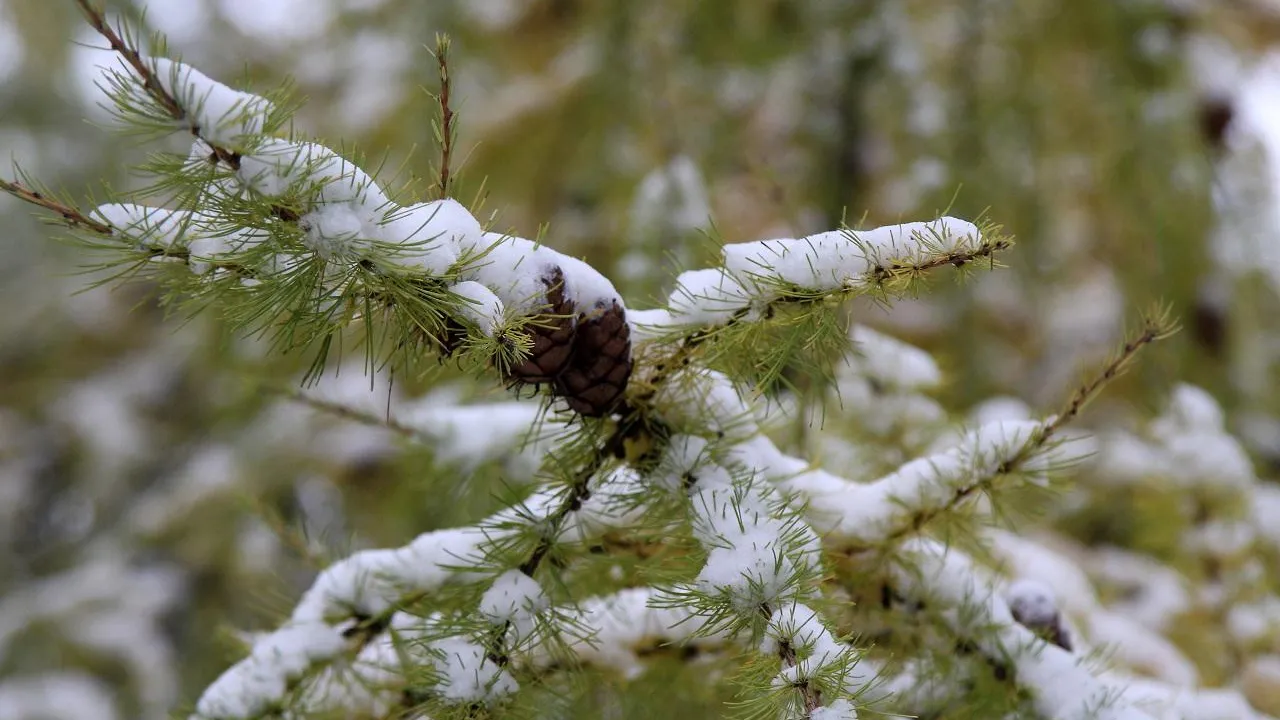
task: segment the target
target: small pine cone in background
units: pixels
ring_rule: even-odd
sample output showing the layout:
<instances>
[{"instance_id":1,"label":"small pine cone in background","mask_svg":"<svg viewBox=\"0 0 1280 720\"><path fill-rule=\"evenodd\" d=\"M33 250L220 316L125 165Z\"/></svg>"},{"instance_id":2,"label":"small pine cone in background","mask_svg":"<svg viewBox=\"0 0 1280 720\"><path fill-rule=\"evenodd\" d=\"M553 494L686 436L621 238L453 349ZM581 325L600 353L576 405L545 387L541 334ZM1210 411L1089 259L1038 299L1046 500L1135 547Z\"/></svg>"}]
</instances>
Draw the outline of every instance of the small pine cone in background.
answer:
<instances>
[{"instance_id":1,"label":"small pine cone in background","mask_svg":"<svg viewBox=\"0 0 1280 720\"><path fill-rule=\"evenodd\" d=\"M525 326L533 341L529 357L509 370L510 379L520 383L551 384L553 393L565 399L571 409L585 416L598 417L606 415L617 403L625 390L632 369L630 331L623 308L616 302L582 310L565 297L563 272L558 268L542 280L547 298L545 314Z\"/></svg>"},{"instance_id":2,"label":"small pine cone in background","mask_svg":"<svg viewBox=\"0 0 1280 720\"><path fill-rule=\"evenodd\" d=\"M1198 107L1199 123L1202 136L1208 146L1216 151L1222 150L1225 144L1227 133L1235 117L1235 109L1230 99L1215 96L1202 99Z\"/></svg>"},{"instance_id":3,"label":"small pine cone in background","mask_svg":"<svg viewBox=\"0 0 1280 720\"><path fill-rule=\"evenodd\" d=\"M1012 615L1017 622L1047 641L1069 652L1073 651L1073 646L1069 632L1056 605L1056 601L1050 588L1040 581L1022 579L1011 583L1005 593Z\"/></svg>"}]
</instances>

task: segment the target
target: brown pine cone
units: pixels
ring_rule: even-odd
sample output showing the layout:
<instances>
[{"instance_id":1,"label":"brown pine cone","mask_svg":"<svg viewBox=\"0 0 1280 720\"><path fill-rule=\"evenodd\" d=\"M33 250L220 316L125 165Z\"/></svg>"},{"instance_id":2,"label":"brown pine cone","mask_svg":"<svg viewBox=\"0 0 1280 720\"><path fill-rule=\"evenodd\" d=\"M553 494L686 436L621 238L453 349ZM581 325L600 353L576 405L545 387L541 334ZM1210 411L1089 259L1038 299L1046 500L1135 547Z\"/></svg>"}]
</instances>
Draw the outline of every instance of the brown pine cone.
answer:
<instances>
[{"instance_id":1,"label":"brown pine cone","mask_svg":"<svg viewBox=\"0 0 1280 720\"><path fill-rule=\"evenodd\" d=\"M541 279L546 289L547 302L544 313L529 323L526 328L532 339L532 348L528 358L510 369L511 378L519 382L533 384L552 383L567 367L572 349L576 326L576 307L564 298L562 272L557 268L551 276Z\"/></svg>"},{"instance_id":2,"label":"brown pine cone","mask_svg":"<svg viewBox=\"0 0 1280 720\"><path fill-rule=\"evenodd\" d=\"M518 383L551 384L553 395L564 397L571 409L585 416L598 417L605 415L615 406L625 390L632 366L630 355L630 328L623 308L615 302L606 307L601 305L584 312L564 297L562 271L558 268L543 280L547 299L544 313L527 326L533 345L529 357L509 370L509 378Z\"/></svg>"},{"instance_id":3,"label":"brown pine cone","mask_svg":"<svg viewBox=\"0 0 1280 720\"><path fill-rule=\"evenodd\" d=\"M556 393L564 397L572 409L586 416L603 416L613 408L624 392L632 369L630 353L630 326L626 321L624 309L615 302L606 307L598 307L579 317L569 365L556 380L553 387Z\"/></svg>"}]
</instances>

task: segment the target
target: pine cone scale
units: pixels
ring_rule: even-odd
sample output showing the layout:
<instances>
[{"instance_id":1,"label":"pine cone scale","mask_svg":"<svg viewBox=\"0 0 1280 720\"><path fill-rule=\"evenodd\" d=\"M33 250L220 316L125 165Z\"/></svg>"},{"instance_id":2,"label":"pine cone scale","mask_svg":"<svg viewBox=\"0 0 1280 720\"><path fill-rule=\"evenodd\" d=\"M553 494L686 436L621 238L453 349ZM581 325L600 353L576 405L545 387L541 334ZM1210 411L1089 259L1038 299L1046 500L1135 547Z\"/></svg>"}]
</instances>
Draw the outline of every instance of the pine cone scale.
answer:
<instances>
[{"instance_id":1,"label":"pine cone scale","mask_svg":"<svg viewBox=\"0 0 1280 720\"><path fill-rule=\"evenodd\" d=\"M553 394L564 398L571 409L586 416L601 417L613 409L624 393L632 369L630 331L623 306L616 301L607 305L599 304L582 313L572 301L565 299L563 271L556 269L541 281L546 289L546 315L536 319L528 327L532 347L528 357L509 371L509 377L518 383L551 384Z\"/></svg>"}]
</instances>

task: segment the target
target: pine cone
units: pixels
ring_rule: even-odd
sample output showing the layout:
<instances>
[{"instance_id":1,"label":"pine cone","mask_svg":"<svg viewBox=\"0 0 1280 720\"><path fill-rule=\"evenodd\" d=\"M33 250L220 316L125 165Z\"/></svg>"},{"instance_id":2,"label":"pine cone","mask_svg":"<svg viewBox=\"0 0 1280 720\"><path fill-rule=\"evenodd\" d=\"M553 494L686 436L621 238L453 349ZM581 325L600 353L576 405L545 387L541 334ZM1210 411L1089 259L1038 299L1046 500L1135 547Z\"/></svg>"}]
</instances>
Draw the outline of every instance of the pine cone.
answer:
<instances>
[{"instance_id":1,"label":"pine cone","mask_svg":"<svg viewBox=\"0 0 1280 720\"><path fill-rule=\"evenodd\" d=\"M568 366L553 385L556 394L564 396L572 409L586 416L603 416L613 408L624 392L632 369L630 354L630 327L626 320L624 309L615 302L606 307L599 306L578 318L577 330Z\"/></svg>"},{"instance_id":2,"label":"pine cone","mask_svg":"<svg viewBox=\"0 0 1280 720\"><path fill-rule=\"evenodd\" d=\"M630 328L623 308L615 302L582 312L564 296L562 271L558 268L543 279L547 300L545 313L527 326L533 345L530 356L509 370L510 379L520 383L551 384L553 394L564 397L571 409L586 416L599 417L608 413L616 404L625 390L632 366L630 355Z\"/></svg>"},{"instance_id":3,"label":"pine cone","mask_svg":"<svg viewBox=\"0 0 1280 720\"><path fill-rule=\"evenodd\" d=\"M439 342L443 357L447 358L452 356L467 338L467 328L453 318L445 318L442 334L435 338Z\"/></svg>"},{"instance_id":4,"label":"pine cone","mask_svg":"<svg viewBox=\"0 0 1280 720\"><path fill-rule=\"evenodd\" d=\"M568 365L576 329L576 307L564 298L562 272L557 268L552 275L542 279L547 295L546 314L533 320L526 328L532 338L532 347L529 357L509 370L513 380L525 383L538 384L554 382Z\"/></svg>"}]
</instances>

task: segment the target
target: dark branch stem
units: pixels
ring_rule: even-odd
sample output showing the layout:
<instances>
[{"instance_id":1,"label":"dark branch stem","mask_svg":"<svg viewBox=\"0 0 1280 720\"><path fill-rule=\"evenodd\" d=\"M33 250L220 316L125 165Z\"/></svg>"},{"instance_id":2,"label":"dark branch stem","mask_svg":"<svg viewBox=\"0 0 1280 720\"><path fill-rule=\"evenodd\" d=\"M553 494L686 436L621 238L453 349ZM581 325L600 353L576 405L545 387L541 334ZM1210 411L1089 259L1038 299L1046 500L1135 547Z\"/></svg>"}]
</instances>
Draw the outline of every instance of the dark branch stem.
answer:
<instances>
[{"instance_id":1,"label":"dark branch stem","mask_svg":"<svg viewBox=\"0 0 1280 720\"><path fill-rule=\"evenodd\" d=\"M806 679L803 679L793 686L800 692L805 711L805 718L810 717L813 712L822 706L821 691ZM788 641L779 641L778 656L784 668L794 668L798 666L799 662L795 647ZM760 604L759 612L767 621L771 618L774 610L768 603Z\"/></svg>"},{"instance_id":2,"label":"dark branch stem","mask_svg":"<svg viewBox=\"0 0 1280 720\"><path fill-rule=\"evenodd\" d=\"M215 157L235 171L240 167L240 156L234 152L210 142L201 136L201 128L191 123L189 113L164 87L159 81L154 70L145 63L140 53L123 39L120 34L107 23L103 10L94 6L87 0L75 0L92 28L104 38L115 52L119 54L140 78L147 93L175 120L186 123L189 130L194 136L199 137L209 144Z\"/></svg>"},{"instance_id":3,"label":"dark branch stem","mask_svg":"<svg viewBox=\"0 0 1280 720\"><path fill-rule=\"evenodd\" d=\"M293 401L346 420L371 426L384 428L410 440L427 443L435 441L431 436L416 428L406 425L391 417L380 417L371 413L367 413L342 404L319 399L297 388L269 386L267 390Z\"/></svg>"},{"instance_id":4,"label":"dark branch stem","mask_svg":"<svg viewBox=\"0 0 1280 720\"><path fill-rule=\"evenodd\" d=\"M114 235L115 231L110 225L92 219L77 209L47 196L43 193L15 181L8 181L0 178L0 189L24 201L51 211L59 215L67 225L74 228L81 227L101 235L108 236Z\"/></svg>"},{"instance_id":5,"label":"dark branch stem","mask_svg":"<svg viewBox=\"0 0 1280 720\"><path fill-rule=\"evenodd\" d=\"M451 84L447 56L450 45L448 36L438 36L437 41L436 56L440 81L440 88L437 97L440 108L440 134L441 154L438 184L438 192L441 199L449 197L449 190L454 134L454 127L453 123L455 115L451 107L450 100Z\"/></svg>"},{"instance_id":6,"label":"dark branch stem","mask_svg":"<svg viewBox=\"0 0 1280 720\"><path fill-rule=\"evenodd\" d=\"M934 519L952 510L984 488L989 488L997 479L1017 472L1064 429L1106 385L1123 373L1143 348L1172 334L1176 329L1163 320L1153 318L1145 321L1142 330L1125 342L1118 353L1093 377L1075 390L1061 412L1049 422L1038 428L1021 446L1015 454L1002 462L989 472L956 489L947 502L938 507L919 511L911 517L910 521L888 533L881 542L873 546L856 545L844 547L844 551L851 555L889 546L909 535L915 534Z\"/></svg>"},{"instance_id":7,"label":"dark branch stem","mask_svg":"<svg viewBox=\"0 0 1280 720\"><path fill-rule=\"evenodd\" d=\"M634 411L624 408L622 418L604 441L596 447L589 461L575 473L573 481L560 504L545 521L545 530L532 551L518 567L519 571L529 577L533 577L552 550L561 530L571 514L579 509L591 495L590 481L604 466L609 460L624 454L626 441L633 438L642 430L642 424ZM489 660L503 668L509 663L509 656L504 645L510 622L494 629L486 643L486 654Z\"/></svg>"}]
</instances>

